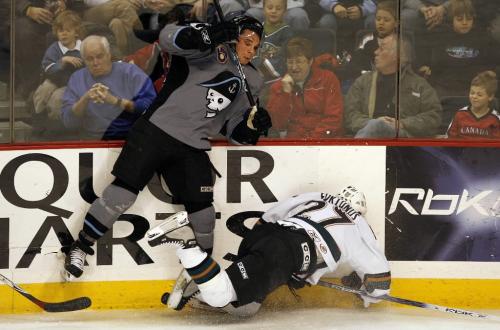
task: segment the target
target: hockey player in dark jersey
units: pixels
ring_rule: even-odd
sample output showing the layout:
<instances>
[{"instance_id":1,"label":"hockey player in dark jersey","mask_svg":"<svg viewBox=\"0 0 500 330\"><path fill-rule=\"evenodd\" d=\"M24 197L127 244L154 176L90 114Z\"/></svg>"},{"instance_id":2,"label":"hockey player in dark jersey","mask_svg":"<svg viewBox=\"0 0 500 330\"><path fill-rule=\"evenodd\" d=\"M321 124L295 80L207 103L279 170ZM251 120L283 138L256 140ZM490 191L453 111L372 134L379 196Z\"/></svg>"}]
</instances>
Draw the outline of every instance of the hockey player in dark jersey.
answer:
<instances>
[{"instance_id":1,"label":"hockey player in dark jersey","mask_svg":"<svg viewBox=\"0 0 500 330\"><path fill-rule=\"evenodd\" d=\"M177 246L177 254L185 270L178 279L167 301L169 307L179 310L195 293L197 299L213 307L219 307L232 314L248 316L257 312L264 298L280 285L287 284L298 289L307 283L316 284L320 278L328 272L334 272L341 265L349 267L353 272L341 280L345 284L365 291L367 296L362 295L365 307L380 300L376 298L389 293L391 280L389 264L367 222L361 213L367 210L363 194L349 185L339 196L316 192L300 194L279 203L263 214L261 218L251 230L247 228L232 264L224 270L205 252L200 249L196 240L186 212L182 211L174 215L147 233L148 243L152 246L168 244Z\"/></svg>"},{"instance_id":2,"label":"hockey player in dark jersey","mask_svg":"<svg viewBox=\"0 0 500 330\"><path fill-rule=\"evenodd\" d=\"M172 24L165 26L160 35L160 45L171 57L171 68L164 86L159 95L148 110L133 126L112 171L115 179L92 204L84 220L83 227L66 256L63 275L66 280L82 276L86 255L94 253L92 247L113 225L117 218L133 204L138 194L156 173L162 174L176 202L185 205L197 242L202 249L210 255L213 245L213 234L215 223L215 211L213 205L214 170L206 151L211 149L209 138L221 133L236 144L256 144L260 136L271 127L271 119L265 109L259 107L257 112L251 114L250 104L245 91L245 83L256 99L263 84L261 76L249 63L259 47L263 29L262 24L251 17L239 15L217 24L192 23L184 26ZM237 66L237 60L242 65L246 81L240 76Z\"/></svg>"}]
</instances>

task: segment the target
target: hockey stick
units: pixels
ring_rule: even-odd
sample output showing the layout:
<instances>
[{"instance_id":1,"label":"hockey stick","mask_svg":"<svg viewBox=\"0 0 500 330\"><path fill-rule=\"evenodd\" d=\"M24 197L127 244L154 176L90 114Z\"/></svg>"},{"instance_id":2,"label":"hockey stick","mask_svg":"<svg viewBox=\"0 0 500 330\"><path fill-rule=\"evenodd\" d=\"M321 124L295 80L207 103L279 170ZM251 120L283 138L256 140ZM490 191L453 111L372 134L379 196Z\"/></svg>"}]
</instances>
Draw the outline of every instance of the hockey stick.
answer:
<instances>
[{"instance_id":1,"label":"hockey stick","mask_svg":"<svg viewBox=\"0 0 500 330\"><path fill-rule=\"evenodd\" d=\"M434 310L453 314L458 315L462 315L477 318L491 320L496 321L500 321L500 317L491 315L481 314L476 312L442 306L401 298L388 295L385 295L375 298L395 303L421 308ZM320 280L317 285L355 294L370 297L363 291L348 287Z\"/></svg>"},{"instance_id":2,"label":"hockey stick","mask_svg":"<svg viewBox=\"0 0 500 330\"><path fill-rule=\"evenodd\" d=\"M248 86L248 82L242 66L237 55L236 50L234 50L232 46L229 46L232 56L236 60L236 64L239 75L242 80L242 84L245 92L247 96L249 102L252 109L247 120L247 126L250 128L256 130L252 122L256 112L257 112L257 105L255 100ZM219 0L214 0L213 3L218 15L220 22L223 23L224 21L224 15L222 9L220 5ZM267 136L267 130L264 134Z\"/></svg>"},{"instance_id":3,"label":"hockey stick","mask_svg":"<svg viewBox=\"0 0 500 330\"><path fill-rule=\"evenodd\" d=\"M86 297L80 297L75 299L59 302L51 303L40 300L27 292L20 287L2 274L0 274L0 280L9 286L17 292L47 312L66 312L80 310L88 308L91 304L90 298Z\"/></svg>"}]
</instances>

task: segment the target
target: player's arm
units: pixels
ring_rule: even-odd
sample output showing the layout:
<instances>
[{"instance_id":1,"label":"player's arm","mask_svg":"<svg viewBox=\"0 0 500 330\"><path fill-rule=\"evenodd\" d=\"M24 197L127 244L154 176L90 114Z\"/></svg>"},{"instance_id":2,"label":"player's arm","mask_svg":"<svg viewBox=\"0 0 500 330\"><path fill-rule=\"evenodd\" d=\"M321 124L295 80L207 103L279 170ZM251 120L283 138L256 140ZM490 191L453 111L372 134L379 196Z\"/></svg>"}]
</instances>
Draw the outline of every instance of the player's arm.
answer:
<instances>
[{"instance_id":1,"label":"player's arm","mask_svg":"<svg viewBox=\"0 0 500 330\"><path fill-rule=\"evenodd\" d=\"M266 109L262 107L258 107L258 109L253 115L251 108L247 109L242 116L234 117L227 121L225 126L221 132L224 135L234 144L239 145L256 145L260 136L265 134L268 129L272 127L271 117Z\"/></svg>"},{"instance_id":2,"label":"player's arm","mask_svg":"<svg viewBox=\"0 0 500 330\"><path fill-rule=\"evenodd\" d=\"M178 55L186 57L202 57L208 55L214 50L216 46L222 43L237 40L238 36L238 26L232 23L226 22L212 25L204 23L195 23L188 25L182 26L174 24L169 24L164 27L160 34L159 42L162 49L172 55Z\"/></svg>"},{"instance_id":3,"label":"player's arm","mask_svg":"<svg viewBox=\"0 0 500 330\"><path fill-rule=\"evenodd\" d=\"M317 200L321 200L321 193L317 192L310 192L297 195L280 202L271 208L262 215L262 219L267 222L275 222L279 220L283 219L287 216L290 211L307 202Z\"/></svg>"}]
</instances>

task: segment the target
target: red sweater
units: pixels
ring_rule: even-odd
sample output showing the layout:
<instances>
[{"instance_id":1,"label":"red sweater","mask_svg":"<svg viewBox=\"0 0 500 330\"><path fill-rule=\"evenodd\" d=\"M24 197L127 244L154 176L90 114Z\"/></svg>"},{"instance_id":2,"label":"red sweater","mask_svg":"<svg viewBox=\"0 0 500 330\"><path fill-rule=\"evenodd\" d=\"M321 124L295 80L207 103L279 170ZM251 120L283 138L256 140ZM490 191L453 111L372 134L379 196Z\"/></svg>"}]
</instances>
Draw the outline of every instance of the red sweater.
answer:
<instances>
[{"instance_id":1,"label":"red sweater","mask_svg":"<svg viewBox=\"0 0 500 330\"><path fill-rule=\"evenodd\" d=\"M287 138L324 138L341 136L343 132L342 128L343 102L340 85L339 81L333 72L321 69L313 65L308 79L305 81L303 90L295 90L290 93L283 92L281 80L276 82L272 85L267 106L273 121L273 127L281 131L286 129L287 133Z\"/></svg>"},{"instance_id":2,"label":"red sweater","mask_svg":"<svg viewBox=\"0 0 500 330\"><path fill-rule=\"evenodd\" d=\"M493 110L487 114L480 118L477 118L470 110L468 106L457 111L453 120L448 129L447 134L449 138L478 139L500 139L500 117L497 111Z\"/></svg>"}]
</instances>

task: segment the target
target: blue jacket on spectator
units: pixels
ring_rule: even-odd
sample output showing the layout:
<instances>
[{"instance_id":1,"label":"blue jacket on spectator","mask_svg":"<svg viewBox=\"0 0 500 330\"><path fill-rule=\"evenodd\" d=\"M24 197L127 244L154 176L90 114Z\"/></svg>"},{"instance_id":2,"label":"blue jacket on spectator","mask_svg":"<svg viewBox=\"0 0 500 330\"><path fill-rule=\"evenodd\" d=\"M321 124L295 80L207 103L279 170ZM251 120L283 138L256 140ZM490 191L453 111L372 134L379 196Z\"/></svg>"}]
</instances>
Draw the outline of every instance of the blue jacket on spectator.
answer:
<instances>
[{"instance_id":1,"label":"blue jacket on spectator","mask_svg":"<svg viewBox=\"0 0 500 330\"><path fill-rule=\"evenodd\" d=\"M94 78L86 67L77 71L70 77L63 99L62 116L63 124L69 129L83 128L83 138L108 140L125 138L131 126L146 110L156 97L156 92L150 79L142 70L135 65L121 62L114 62L110 73L105 76ZM84 116L80 117L76 116L72 110L73 105L96 83L100 83L109 87L111 93L117 97L134 101L134 113L124 111L117 105L89 102Z\"/></svg>"}]
</instances>

